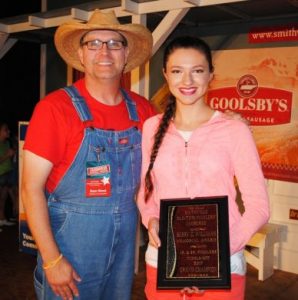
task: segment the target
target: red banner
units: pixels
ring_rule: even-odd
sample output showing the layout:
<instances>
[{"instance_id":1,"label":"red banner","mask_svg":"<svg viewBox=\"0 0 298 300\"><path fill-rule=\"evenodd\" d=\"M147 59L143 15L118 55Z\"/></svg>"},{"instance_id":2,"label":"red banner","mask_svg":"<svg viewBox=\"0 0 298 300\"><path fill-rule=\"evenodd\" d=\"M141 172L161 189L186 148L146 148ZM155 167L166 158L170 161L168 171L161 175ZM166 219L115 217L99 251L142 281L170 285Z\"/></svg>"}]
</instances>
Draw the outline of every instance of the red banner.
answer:
<instances>
[{"instance_id":1,"label":"red banner","mask_svg":"<svg viewBox=\"0 0 298 300\"><path fill-rule=\"evenodd\" d=\"M226 110L232 110L241 113L241 115L249 120L251 125L273 125L290 123L291 118L292 96L292 92L271 88L259 87L257 93L252 97L244 97L239 94L236 87L227 87L211 90L208 95L208 102L211 107L217 110L225 111Z\"/></svg>"},{"instance_id":2,"label":"red banner","mask_svg":"<svg viewBox=\"0 0 298 300\"><path fill-rule=\"evenodd\" d=\"M287 25L275 27L268 27L252 28L249 33L248 35L248 39L249 43L265 43L269 42L288 41L298 41L298 24L289 24L291 25Z\"/></svg>"}]
</instances>

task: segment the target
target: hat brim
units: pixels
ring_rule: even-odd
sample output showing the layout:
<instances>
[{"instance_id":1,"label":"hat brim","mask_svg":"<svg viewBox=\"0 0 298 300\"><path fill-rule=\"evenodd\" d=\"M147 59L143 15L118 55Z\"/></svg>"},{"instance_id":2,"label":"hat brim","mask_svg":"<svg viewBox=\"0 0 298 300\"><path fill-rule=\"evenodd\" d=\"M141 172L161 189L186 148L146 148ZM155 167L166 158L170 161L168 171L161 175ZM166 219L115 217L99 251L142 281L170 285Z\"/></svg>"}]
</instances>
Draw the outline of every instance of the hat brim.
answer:
<instances>
[{"instance_id":1,"label":"hat brim","mask_svg":"<svg viewBox=\"0 0 298 300\"><path fill-rule=\"evenodd\" d=\"M153 41L151 32L143 26L138 24L116 24L106 25L86 24L75 22L71 22L57 28L54 39L56 48L58 52L68 65L84 73L84 68L81 63L78 55L78 51L80 44L81 37L88 32L94 30L110 30L117 31L123 35L127 39L129 52L127 63L124 69L124 73L128 72L144 63L149 59L151 54Z\"/></svg>"}]
</instances>

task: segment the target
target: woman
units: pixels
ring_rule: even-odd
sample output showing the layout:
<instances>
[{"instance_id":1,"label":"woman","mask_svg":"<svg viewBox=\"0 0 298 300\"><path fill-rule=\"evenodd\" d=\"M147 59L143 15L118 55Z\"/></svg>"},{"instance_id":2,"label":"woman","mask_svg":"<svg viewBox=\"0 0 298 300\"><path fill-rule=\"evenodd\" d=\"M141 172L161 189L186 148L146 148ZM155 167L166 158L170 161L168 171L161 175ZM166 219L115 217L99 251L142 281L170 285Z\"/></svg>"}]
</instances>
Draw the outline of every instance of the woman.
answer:
<instances>
[{"instance_id":1,"label":"woman","mask_svg":"<svg viewBox=\"0 0 298 300\"><path fill-rule=\"evenodd\" d=\"M191 299L235 299L239 300L244 299L246 266L243 251L246 244L253 234L268 220L269 214L268 198L259 158L252 135L247 125L240 121L226 118L221 112L212 110L205 102L209 84L213 77L213 66L210 48L204 41L193 37L178 37L168 44L164 52L163 72L172 95L169 99L164 114L155 116L147 120L144 125L142 147L143 155L141 187L138 196L138 204L142 217L143 224L148 228L149 238L149 245L146 253L147 275L146 294L149 300L170 299L183 299L179 291L166 290L161 291L156 289L157 248L162 244L158 236L159 228L159 213L160 199L171 198L187 198L228 195L229 205L229 220L231 263L231 290L208 290L198 293L196 289L192 289L193 294ZM239 186L246 211L241 216L236 201L235 176Z\"/></svg>"}]
</instances>

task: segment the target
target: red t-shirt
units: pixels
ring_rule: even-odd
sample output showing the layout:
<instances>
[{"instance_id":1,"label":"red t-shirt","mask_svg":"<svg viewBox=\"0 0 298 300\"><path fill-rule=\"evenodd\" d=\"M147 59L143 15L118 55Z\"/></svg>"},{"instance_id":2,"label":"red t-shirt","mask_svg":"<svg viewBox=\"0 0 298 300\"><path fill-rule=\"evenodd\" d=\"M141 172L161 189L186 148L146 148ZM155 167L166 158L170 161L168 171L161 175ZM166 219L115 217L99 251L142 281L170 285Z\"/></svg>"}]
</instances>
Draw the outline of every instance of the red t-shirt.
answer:
<instances>
[{"instance_id":1,"label":"red t-shirt","mask_svg":"<svg viewBox=\"0 0 298 300\"><path fill-rule=\"evenodd\" d=\"M81 143L84 132L84 127L68 95L64 90L60 89L49 94L36 105L26 133L24 148L52 162L53 168L47 180L46 187L51 193L54 189L63 175L72 162L75 155ZM87 104L93 118L93 127L98 128L105 129L124 130L136 125L141 130L145 120L156 113L152 105L146 99L135 93L128 91L129 96L136 102L138 115L140 122L130 121L126 105L124 100L119 104L114 106L110 106L99 102L90 95L86 88L84 78L74 84L86 101Z\"/></svg>"}]
</instances>

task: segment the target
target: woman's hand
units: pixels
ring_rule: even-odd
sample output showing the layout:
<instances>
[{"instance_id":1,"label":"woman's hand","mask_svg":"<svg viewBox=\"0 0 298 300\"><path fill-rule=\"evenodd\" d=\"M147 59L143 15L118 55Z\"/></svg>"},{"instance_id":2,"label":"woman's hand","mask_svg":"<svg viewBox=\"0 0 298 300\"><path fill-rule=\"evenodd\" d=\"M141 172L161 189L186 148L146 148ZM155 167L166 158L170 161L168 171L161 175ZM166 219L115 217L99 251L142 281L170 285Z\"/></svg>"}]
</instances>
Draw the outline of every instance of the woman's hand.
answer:
<instances>
[{"instance_id":1,"label":"woman's hand","mask_svg":"<svg viewBox=\"0 0 298 300\"><path fill-rule=\"evenodd\" d=\"M186 287L181 290L180 291L181 297L182 295L182 300L186 300L187 299L187 295L196 294L200 294L201 296L204 292L204 290L200 290L198 287L192 286L194 287Z\"/></svg>"},{"instance_id":2,"label":"woman's hand","mask_svg":"<svg viewBox=\"0 0 298 300\"><path fill-rule=\"evenodd\" d=\"M159 233L159 219L157 218L150 218L149 222L148 223L148 230L149 240L149 244L156 248L160 247L161 243L158 233Z\"/></svg>"}]
</instances>

